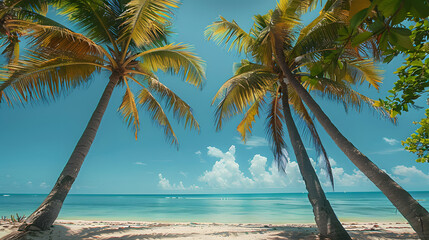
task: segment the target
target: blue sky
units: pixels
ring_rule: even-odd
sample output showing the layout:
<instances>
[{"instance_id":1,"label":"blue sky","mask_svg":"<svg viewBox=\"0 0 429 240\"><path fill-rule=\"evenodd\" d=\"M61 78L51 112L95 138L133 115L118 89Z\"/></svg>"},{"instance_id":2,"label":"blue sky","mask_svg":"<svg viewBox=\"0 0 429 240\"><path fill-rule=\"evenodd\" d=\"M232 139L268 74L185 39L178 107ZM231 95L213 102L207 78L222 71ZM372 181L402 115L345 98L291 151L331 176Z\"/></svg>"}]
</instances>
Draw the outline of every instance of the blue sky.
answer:
<instances>
[{"instance_id":1,"label":"blue sky","mask_svg":"<svg viewBox=\"0 0 429 240\"><path fill-rule=\"evenodd\" d=\"M273 156L265 136L263 113L256 123L253 136L246 145L240 142L235 128L241 118L237 117L225 123L222 131L216 133L214 125L214 106L210 106L212 98L223 82L232 76L232 64L242 59L235 52L228 53L224 48L204 39L203 30L221 15L230 20L235 19L244 30L250 28L253 14L264 14L275 5L275 1L259 0L184 0L180 8L175 11L174 27L175 33L170 42L181 42L193 45L197 54L206 61L207 80L202 91L185 83L178 77L159 74L160 79L190 104L201 127L201 133L185 131L179 123L173 125L180 142L179 152L165 141L162 130L153 125L141 110L141 129L137 142L117 111L125 89L116 88L95 140L71 193L127 193L134 194L157 193L232 193L255 192L301 192L305 190L290 146L290 160L286 175L280 174L272 165ZM0 107L0 150L0 193L48 193L53 185L72 151L100 97L108 79L107 72L96 76L89 85L76 89L68 95L48 104L42 103L12 108L3 103ZM425 116L423 110L413 110L398 119L398 124L394 125L365 109L360 114L351 109L347 115L340 104L315 97L327 114L342 133L382 169L386 171L407 190L427 190L429 186L429 164L416 164L415 156L403 150L400 141L406 139L417 127L411 123ZM318 124L320 135L333 164L336 191L373 191L377 190L336 146ZM403 60L398 58L388 65L379 65L384 71L384 82L379 92L365 85L359 86L360 91L375 99L385 96L397 78L393 73ZM308 144L308 151L327 191L331 191L312 146ZM304 17L304 22L308 22L316 15L316 11ZM424 100L418 104L424 106Z\"/></svg>"}]
</instances>

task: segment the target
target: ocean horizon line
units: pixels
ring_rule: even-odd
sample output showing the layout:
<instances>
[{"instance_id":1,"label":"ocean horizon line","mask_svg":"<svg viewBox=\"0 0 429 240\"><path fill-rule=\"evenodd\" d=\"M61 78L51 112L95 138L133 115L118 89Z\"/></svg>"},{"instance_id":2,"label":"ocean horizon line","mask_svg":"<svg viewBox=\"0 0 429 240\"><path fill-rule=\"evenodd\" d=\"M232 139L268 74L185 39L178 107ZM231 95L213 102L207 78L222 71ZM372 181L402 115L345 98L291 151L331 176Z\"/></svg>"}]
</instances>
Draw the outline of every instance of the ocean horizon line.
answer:
<instances>
[{"instance_id":1,"label":"ocean horizon line","mask_svg":"<svg viewBox=\"0 0 429 240\"><path fill-rule=\"evenodd\" d=\"M181 195L259 195L276 194L280 195L285 194L307 194L307 192L280 192L282 193L274 192L270 193L270 192L261 193L260 191L256 193L71 193L68 195L82 195L89 196L93 195L108 196L158 196ZM343 194L364 193L383 193L380 191L330 191L324 193L329 194ZM0 193L0 196L11 195L47 195L50 193ZM429 192L429 191L415 190L417 191L407 191L410 193L420 193Z\"/></svg>"}]
</instances>

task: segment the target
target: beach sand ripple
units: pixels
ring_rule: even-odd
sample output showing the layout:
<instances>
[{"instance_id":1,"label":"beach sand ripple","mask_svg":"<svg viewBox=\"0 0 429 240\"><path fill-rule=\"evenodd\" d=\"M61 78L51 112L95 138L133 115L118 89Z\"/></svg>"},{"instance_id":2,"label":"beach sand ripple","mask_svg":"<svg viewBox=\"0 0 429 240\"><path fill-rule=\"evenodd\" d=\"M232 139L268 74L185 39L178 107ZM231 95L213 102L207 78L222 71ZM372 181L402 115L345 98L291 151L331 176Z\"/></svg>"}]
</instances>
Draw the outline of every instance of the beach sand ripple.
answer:
<instances>
[{"instance_id":1,"label":"beach sand ripple","mask_svg":"<svg viewBox=\"0 0 429 240\"><path fill-rule=\"evenodd\" d=\"M115 240L162 239L205 239L209 240L214 239L247 239L251 240L262 239L282 240L289 239L297 240L301 239L306 240L311 240L318 239L316 226L313 224L283 224L279 225L265 224L231 224L209 223L167 223L145 222L123 221L102 221L58 220L50 230L43 232L33 232L27 235L25 239L33 240L38 239L59 239L63 240L92 239ZM354 239L373 240L386 239L418 239L412 228L406 223L344 223L345 228ZM0 221L0 238L17 229L18 224L12 224L7 221Z\"/></svg>"}]
</instances>

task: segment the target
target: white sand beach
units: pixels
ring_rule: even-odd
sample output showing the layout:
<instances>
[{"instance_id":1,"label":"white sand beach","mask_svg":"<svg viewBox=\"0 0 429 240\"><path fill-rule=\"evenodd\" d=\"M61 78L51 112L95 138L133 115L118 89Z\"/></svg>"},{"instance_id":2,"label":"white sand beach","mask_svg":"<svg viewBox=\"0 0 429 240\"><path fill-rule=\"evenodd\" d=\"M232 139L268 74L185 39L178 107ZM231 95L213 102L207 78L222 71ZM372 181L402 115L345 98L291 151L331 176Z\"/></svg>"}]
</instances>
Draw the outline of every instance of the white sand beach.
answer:
<instances>
[{"instance_id":1,"label":"white sand beach","mask_svg":"<svg viewBox=\"0 0 429 240\"><path fill-rule=\"evenodd\" d=\"M24 239L50 239L73 240L84 239L127 240L150 239L249 239L273 239L277 240L290 239L296 240L299 239L319 239L317 235L317 230L314 224L246 224L193 223L170 223L148 222L122 221L105 221L57 220L54 225L50 230L42 232L34 232L26 236ZM343 224L353 239L373 240L386 239L418 239L412 228L406 223L381 223L369 222L365 223L352 222ZM0 237L3 237L18 228L19 224L8 221L0 221Z\"/></svg>"}]
</instances>

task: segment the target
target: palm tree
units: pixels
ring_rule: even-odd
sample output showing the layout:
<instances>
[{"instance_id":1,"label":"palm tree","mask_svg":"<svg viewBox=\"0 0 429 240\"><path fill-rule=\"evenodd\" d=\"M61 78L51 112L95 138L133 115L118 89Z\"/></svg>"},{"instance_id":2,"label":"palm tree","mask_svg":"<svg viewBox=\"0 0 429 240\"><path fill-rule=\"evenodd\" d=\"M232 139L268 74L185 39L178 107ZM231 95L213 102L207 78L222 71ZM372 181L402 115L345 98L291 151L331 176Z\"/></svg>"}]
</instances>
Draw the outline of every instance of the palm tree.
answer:
<instances>
[{"instance_id":1,"label":"palm tree","mask_svg":"<svg viewBox=\"0 0 429 240\"><path fill-rule=\"evenodd\" d=\"M300 45L296 48L291 47L294 35L290 34L298 22L293 20L295 9L289 5L282 9L287 3L283 1L279 3L277 9L263 16L256 14L254 25L249 34L241 29L236 22L230 22L223 18L210 26L206 32L208 39L214 38L217 42L226 44L231 43L229 49L237 47L238 52L245 52L251 54L256 63L252 63L245 59L237 67L235 75L220 88L214 99L221 99L216 111L218 131L222 126L222 121L243 112L248 108L243 119L237 128L245 142L248 132L251 132L252 124L259 113L259 109L265 104L265 98L270 98L269 113L267 119L267 131L273 146L274 157L280 167L284 167L283 162L284 146L282 121L285 121L299 167L307 188L318 228L321 235L333 239L351 239L337 218L326 197L310 161L295 124L293 120L289 106L291 104L298 116L302 118L311 134L316 147L322 155L328 165L326 169L330 170L328 159L313 122L304 105L294 90L284 82L282 74L273 57L273 38L278 34L282 37L284 51L295 54L306 47ZM352 81L341 83L322 78L318 81L327 82L328 87L320 88L321 84L316 84L313 89L332 96L348 104L360 106L362 102L371 102L368 98L353 91L349 85L354 83L351 71L371 71L372 64L361 66L354 62L355 66L349 68L345 75ZM280 10L290 15L280 18ZM301 61L300 65L316 64ZM299 55L300 59L308 59L303 55ZM314 36L309 36L306 40L310 39ZM332 182L332 173L329 171ZM297 62L291 62L297 66ZM280 112L283 107L283 114ZM281 27L281 32L277 31Z\"/></svg>"},{"instance_id":2,"label":"palm tree","mask_svg":"<svg viewBox=\"0 0 429 240\"><path fill-rule=\"evenodd\" d=\"M94 139L110 98L115 87L125 87L125 92L119 109L127 124L133 128L136 139L139 128L139 120L138 105L148 111L154 121L162 128L169 141L173 144L178 144L176 136L159 100L165 101L167 109L171 109L175 118L184 121L185 128L200 130L199 126L193 115L190 107L181 98L159 81L154 72L160 70L174 74L181 74L186 82L201 88L204 78L203 61L189 50L189 46L181 44L165 44L173 9L178 7L179 2L175 0L148 0L144 1L134 0L61 0L55 6L82 30L82 34L57 26L40 25L26 21L12 21L9 25L25 30L32 39L32 50L17 63L8 67L13 70L0 88L10 101L29 102L41 99L49 100L90 80L91 76L101 71L110 71L110 76L100 100L71 156L50 193L37 210L26 220L19 230L48 230L57 217L64 201L78 173ZM136 96L131 89L134 85L141 89Z\"/></svg>"},{"instance_id":3,"label":"palm tree","mask_svg":"<svg viewBox=\"0 0 429 240\"><path fill-rule=\"evenodd\" d=\"M296 78L291 67L287 64L290 59L285 54L283 47L283 40L280 38L274 40L274 50L277 62L289 84L290 84L304 102L337 145L347 156L386 196L405 218L417 233L421 239L429 239L429 212L423 207L405 190L398 184L385 172L379 168L367 157L362 153L345 137L341 133L335 126L308 92L300 80ZM336 7L349 1L328 1L332 4L321 13L327 15L331 18L335 15ZM311 24L306 30L306 32L311 32L315 26L319 24L322 19L318 19L318 22ZM334 35L330 35L328 31L326 34L327 38L336 40L338 37L338 32ZM347 45L343 45L336 48L337 52L341 52L347 48ZM331 60L335 60L334 56ZM335 64L335 61L330 62Z\"/></svg>"}]
</instances>

